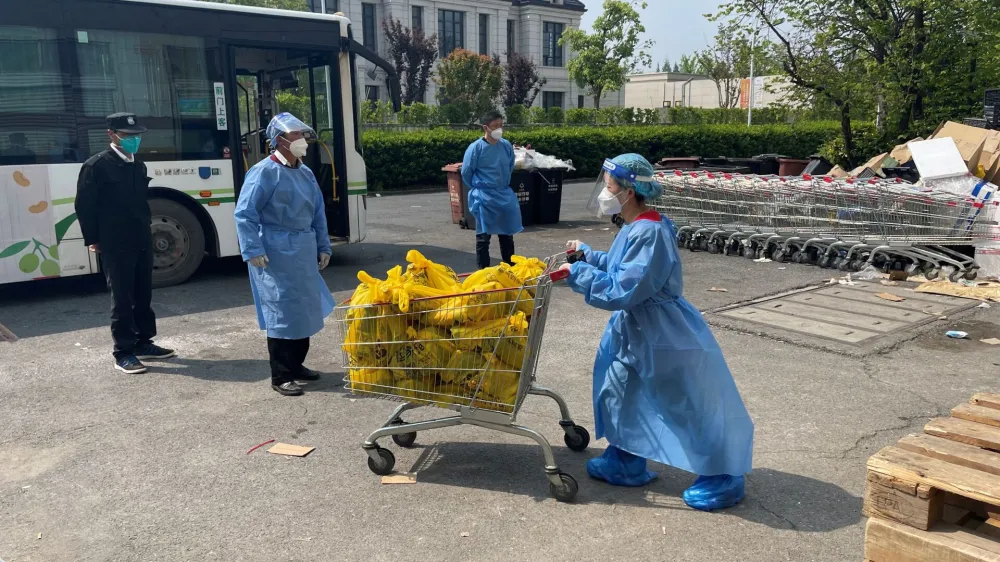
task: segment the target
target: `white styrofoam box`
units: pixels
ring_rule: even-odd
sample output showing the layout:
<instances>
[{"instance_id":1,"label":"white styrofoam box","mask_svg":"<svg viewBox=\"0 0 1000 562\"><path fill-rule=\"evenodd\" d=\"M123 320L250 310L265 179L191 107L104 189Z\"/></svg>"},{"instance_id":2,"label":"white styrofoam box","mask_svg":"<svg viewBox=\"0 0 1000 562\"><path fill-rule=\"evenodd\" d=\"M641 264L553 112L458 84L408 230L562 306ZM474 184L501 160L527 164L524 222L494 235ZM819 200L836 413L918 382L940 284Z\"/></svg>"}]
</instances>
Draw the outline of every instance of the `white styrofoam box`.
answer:
<instances>
[{"instance_id":1,"label":"white styrofoam box","mask_svg":"<svg viewBox=\"0 0 1000 562\"><path fill-rule=\"evenodd\" d=\"M949 137L907 143L914 162L923 180L927 180L968 174L969 169L953 139Z\"/></svg>"}]
</instances>

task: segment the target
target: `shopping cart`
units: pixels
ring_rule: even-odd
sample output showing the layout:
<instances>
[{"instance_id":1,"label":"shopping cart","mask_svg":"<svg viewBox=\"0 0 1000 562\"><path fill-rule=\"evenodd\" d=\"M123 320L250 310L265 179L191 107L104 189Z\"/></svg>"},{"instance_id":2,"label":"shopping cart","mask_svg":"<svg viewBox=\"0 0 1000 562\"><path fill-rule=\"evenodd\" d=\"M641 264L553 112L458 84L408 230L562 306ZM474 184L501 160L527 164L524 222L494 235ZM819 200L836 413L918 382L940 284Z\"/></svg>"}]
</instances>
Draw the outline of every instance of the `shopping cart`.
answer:
<instances>
[{"instance_id":1,"label":"shopping cart","mask_svg":"<svg viewBox=\"0 0 1000 562\"><path fill-rule=\"evenodd\" d=\"M981 181L968 196L929 187L917 187L898 178L840 179L805 175L797 178L677 171L658 172L656 179L663 187L663 195L651 205L672 218L677 227L679 247L758 259L762 258L857 271L867 267L923 273L928 279L937 278L947 266L950 280L975 279L979 265L953 247L997 239L998 201L993 187ZM973 181L963 177L956 181Z\"/></svg>"},{"instance_id":2,"label":"shopping cart","mask_svg":"<svg viewBox=\"0 0 1000 562\"><path fill-rule=\"evenodd\" d=\"M542 448L551 495L560 501L571 502L579 491L576 480L557 466L550 443L535 430L515 424L519 410L528 395L550 397L559 407L565 444L573 451L585 451L591 439L587 430L572 421L566 401L556 392L535 384L540 345L543 338L553 283L564 279L569 273L558 269L561 264L579 259L579 252L546 258L544 274L518 287L411 300L405 305L376 304L364 306L340 305L334 312L343 347L343 365L349 390L355 394L402 401L382 426L370 434L361 446L369 456L368 467L379 476L392 473L396 459L390 450L378 446L378 440L389 436L399 447L413 447L418 432L461 425L470 425L532 439ZM458 414L415 423L402 420L406 411L428 405L454 410Z\"/></svg>"}]
</instances>

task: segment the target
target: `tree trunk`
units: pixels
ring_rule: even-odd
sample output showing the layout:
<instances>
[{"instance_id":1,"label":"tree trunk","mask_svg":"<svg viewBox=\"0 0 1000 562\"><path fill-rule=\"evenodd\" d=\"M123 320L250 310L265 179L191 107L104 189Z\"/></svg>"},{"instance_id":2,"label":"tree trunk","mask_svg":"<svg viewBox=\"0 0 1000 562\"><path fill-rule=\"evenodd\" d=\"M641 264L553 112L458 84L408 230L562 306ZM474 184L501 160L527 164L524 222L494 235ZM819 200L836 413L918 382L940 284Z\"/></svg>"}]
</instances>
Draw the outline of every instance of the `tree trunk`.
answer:
<instances>
[{"instance_id":1,"label":"tree trunk","mask_svg":"<svg viewBox=\"0 0 1000 562\"><path fill-rule=\"evenodd\" d=\"M600 108L602 93L603 95L603 88L595 88L594 90L595 110Z\"/></svg>"},{"instance_id":2,"label":"tree trunk","mask_svg":"<svg viewBox=\"0 0 1000 562\"><path fill-rule=\"evenodd\" d=\"M899 124L899 133L904 134L909 130L913 122L923 119L923 92L920 85L922 78L920 67L922 57L927 41L927 35L925 25L925 12L923 5L917 5L914 10L913 24L914 30L914 40L911 59L913 66L911 77L904 96L910 103L902 109Z\"/></svg>"},{"instance_id":3,"label":"tree trunk","mask_svg":"<svg viewBox=\"0 0 1000 562\"><path fill-rule=\"evenodd\" d=\"M876 126L876 131L880 136L884 136L886 131L887 104L883 88L881 84L876 85L877 91L877 103Z\"/></svg>"},{"instance_id":4,"label":"tree trunk","mask_svg":"<svg viewBox=\"0 0 1000 562\"><path fill-rule=\"evenodd\" d=\"M850 108L850 103L839 104L841 112L841 128L842 134L845 144L845 151L850 168L857 166L854 156L855 147L851 125Z\"/></svg>"}]
</instances>

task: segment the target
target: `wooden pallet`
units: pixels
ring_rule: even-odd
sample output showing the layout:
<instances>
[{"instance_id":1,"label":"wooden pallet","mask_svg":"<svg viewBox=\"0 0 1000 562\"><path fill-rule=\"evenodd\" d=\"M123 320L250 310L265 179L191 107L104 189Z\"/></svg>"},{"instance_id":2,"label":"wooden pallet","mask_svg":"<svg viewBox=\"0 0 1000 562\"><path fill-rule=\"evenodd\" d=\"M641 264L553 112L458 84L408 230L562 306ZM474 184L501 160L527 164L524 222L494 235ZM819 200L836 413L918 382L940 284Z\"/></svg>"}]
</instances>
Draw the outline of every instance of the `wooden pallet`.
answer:
<instances>
[{"instance_id":1,"label":"wooden pallet","mask_svg":"<svg viewBox=\"0 0 1000 562\"><path fill-rule=\"evenodd\" d=\"M969 402L953 409L950 418L935 419L926 425L923 434L908 435L894 445L883 449L868 460L863 512L870 518L866 528L865 557L870 562L1000 562L1000 394L976 394Z\"/></svg>"}]
</instances>

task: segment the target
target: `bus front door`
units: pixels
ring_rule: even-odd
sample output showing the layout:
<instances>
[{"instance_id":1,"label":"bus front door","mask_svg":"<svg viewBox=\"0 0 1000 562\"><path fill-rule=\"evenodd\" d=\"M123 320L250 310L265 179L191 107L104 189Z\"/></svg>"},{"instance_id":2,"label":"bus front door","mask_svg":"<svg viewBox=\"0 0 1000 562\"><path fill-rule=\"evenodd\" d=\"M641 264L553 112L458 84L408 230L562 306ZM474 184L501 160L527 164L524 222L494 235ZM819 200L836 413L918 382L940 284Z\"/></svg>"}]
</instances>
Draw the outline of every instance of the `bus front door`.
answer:
<instances>
[{"instance_id":1,"label":"bus front door","mask_svg":"<svg viewBox=\"0 0 1000 562\"><path fill-rule=\"evenodd\" d=\"M316 177L325 201L329 235L333 240L350 240L346 177L344 173L343 126L335 117L343 104L340 98L339 67L330 63L337 60L335 54L311 52L293 49L269 49L246 47L232 47L237 86L243 159L237 183L242 185L246 172L270 153L266 129L273 116L287 111L312 127L319 137L310 144L310 149L304 160Z\"/></svg>"}]
</instances>

